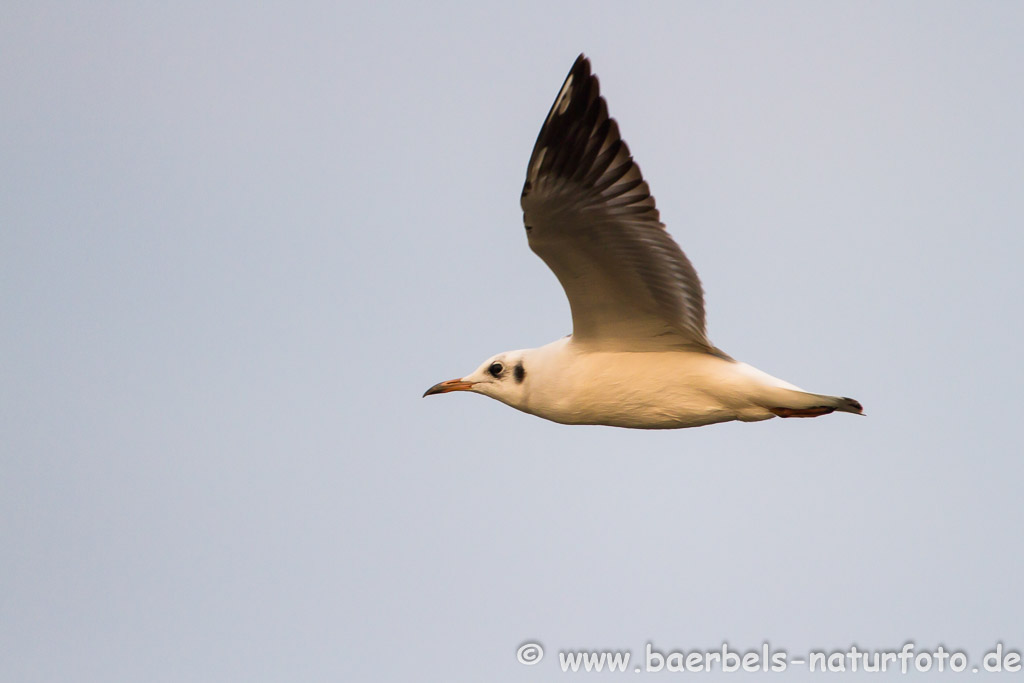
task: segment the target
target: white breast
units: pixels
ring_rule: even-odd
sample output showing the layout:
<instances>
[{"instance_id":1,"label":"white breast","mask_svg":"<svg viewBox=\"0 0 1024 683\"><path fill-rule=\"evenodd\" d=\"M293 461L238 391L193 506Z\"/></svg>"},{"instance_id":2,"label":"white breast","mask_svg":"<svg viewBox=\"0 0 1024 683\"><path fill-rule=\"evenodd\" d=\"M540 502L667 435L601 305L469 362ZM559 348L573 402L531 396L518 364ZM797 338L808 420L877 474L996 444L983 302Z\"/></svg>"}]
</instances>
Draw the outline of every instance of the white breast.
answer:
<instances>
[{"instance_id":1,"label":"white breast","mask_svg":"<svg viewBox=\"0 0 1024 683\"><path fill-rule=\"evenodd\" d=\"M748 365L702 353L678 351L642 352L592 351L566 338L535 350L530 359L530 385L523 404L514 407L544 418L566 424L596 424L640 428L673 428L697 426L737 419L748 421L766 419L774 416L757 402L765 391L775 387L791 389L795 388Z\"/></svg>"}]
</instances>

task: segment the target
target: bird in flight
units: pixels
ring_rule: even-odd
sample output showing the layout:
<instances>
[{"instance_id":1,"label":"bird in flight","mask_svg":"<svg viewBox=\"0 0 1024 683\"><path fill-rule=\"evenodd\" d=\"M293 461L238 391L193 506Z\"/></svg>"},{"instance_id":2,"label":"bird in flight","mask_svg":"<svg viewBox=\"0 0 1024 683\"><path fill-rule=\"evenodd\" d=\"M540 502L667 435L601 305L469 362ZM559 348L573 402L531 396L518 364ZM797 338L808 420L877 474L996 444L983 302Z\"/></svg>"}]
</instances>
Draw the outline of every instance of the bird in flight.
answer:
<instances>
[{"instance_id":1,"label":"bird in flight","mask_svg":"<svg viewBox=\"0 0 1024 683\"><path fill-rule=\"evenodd\" d=\"M563 424L590 424L649 429L687 428L735 420L750 422L777 417L815 417L838 411L863 414L860 402L850 398L810 393L732 358L712 344L706 335L703 291L695 269L662 224L651 193L607 109L588 59L581 53L568 74L541 129L529 162L521 200L529 246L555 273L569 299L573 334L541 347L496 354L467 376L435 384L423 396L459 391L480 393L527 413Z\"/></svg>"}]
</instances>

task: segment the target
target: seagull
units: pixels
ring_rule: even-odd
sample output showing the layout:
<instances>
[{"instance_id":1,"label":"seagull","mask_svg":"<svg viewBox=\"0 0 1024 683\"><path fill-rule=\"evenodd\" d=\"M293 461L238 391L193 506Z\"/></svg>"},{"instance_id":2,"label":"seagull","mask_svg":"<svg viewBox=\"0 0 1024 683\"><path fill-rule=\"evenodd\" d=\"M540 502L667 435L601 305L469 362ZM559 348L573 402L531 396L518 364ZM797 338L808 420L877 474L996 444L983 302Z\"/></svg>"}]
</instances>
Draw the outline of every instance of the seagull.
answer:
<instances>
[{"instance_id":1,"label":"seagull","mask_svg":"<svg viewBox=\"0 0 1024 683\"><path fill-rule=\"evenodd\" d=\"M581 53L570 70L544 122L529 161L521 202L529 247L554 271L572 307L572 334L542 347L498 353L468 375L434 385L423 396L468 391L491 397L521 411L562 424L584 424L646 429L688 428L736 420L750 422L774 418L815 417L839 411L863 415L862 405L855 399L810 393L728 356L707 338L702 285L688 258L665 229L648 186L611 117L588 59Z\"/></svg>"}]
</instances>

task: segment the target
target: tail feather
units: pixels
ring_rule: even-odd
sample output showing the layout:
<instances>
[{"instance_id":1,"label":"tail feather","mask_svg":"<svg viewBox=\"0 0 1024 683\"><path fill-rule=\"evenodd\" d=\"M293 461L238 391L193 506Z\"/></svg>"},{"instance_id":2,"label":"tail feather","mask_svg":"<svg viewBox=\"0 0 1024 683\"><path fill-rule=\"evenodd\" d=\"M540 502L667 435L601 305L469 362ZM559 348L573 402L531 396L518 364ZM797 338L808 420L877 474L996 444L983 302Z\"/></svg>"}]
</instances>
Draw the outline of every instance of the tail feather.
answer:
<instances>
[{"instance_id":1,"label":"tail feather","mask_svg":"<svg viewBox=\"0 0 1024 683\"><path fill-rule=\"evenodd\" d=\"M854 399L847 397L839 397L838 400L842 403L835 409L842 411L860 415L864 415L863 408L860 402Z\"/></svg>"},{"instance_id":2,"label":"tail feather","mask_svg":"<svg viewBox=\"0 0 1024 683\"><path fill-rule=\"evenodd\" d=\"M786 401L778 401L778 405L770 405L765 407L774 414L780 417L815 417L838 411L863 415L863 406L856 400L852 398L813 394L800 391L787 391Z\"/></svg>"}]
</instances>

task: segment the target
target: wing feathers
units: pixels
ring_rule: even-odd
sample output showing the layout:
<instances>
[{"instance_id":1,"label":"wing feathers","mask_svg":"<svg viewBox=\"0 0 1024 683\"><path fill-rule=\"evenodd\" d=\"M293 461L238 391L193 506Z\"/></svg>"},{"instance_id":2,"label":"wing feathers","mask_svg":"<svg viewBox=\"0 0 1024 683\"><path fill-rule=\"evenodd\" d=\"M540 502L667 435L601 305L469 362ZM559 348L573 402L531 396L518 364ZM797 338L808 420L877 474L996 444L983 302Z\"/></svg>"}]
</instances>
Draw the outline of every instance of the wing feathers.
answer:
<instances>
[{"instance_id":1,"label":"wing feathers","mask_svg":"<svg viewBox=\"0 0 1024 683\"><path fill-rule=\"evenodd\" d=\"M531 248L549 265L564 287L573 312L573 339L585 343L621 344L630 347L685 347L723 355L708 342L705 332L703 294L699 280L688 259L664 229L651 192L609 112L588 60L581 54L574 64L550 110L532 151L521 200Z\"/></svg>"}]
</instances>

